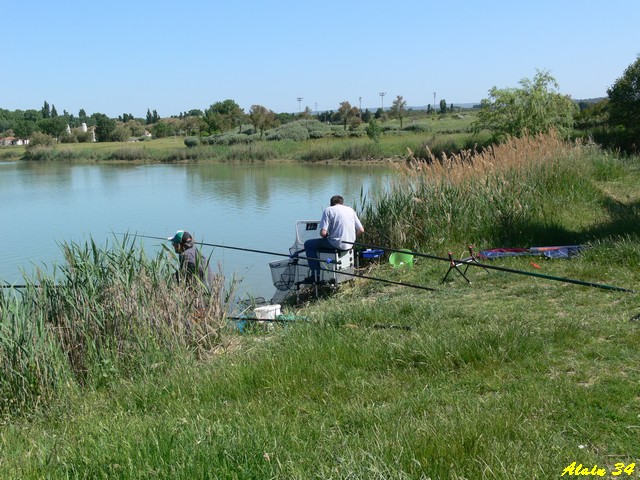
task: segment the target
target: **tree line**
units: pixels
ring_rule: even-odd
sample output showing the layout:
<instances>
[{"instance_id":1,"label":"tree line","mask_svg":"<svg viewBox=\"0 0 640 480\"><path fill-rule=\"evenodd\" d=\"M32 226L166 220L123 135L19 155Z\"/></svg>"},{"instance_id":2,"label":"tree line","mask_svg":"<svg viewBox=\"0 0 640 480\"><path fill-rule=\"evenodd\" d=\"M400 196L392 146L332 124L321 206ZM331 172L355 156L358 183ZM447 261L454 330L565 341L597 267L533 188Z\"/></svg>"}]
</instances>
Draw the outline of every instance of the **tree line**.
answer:
<instances>
[{"instance_id":1,"label":"tree line","mask_svg":"<svg viewBox=\"0 0 640 480\"><path fill-rule=\"evenodd\" d=\"M277 113L262 105L252 105L247 113L232 98L214 103L204 110L195 109L164 118L155 110L147 110L146 118L138 118L126 113L112 119L99 112L88 116L83 108L75 115L63 110L62 114L46 101L40 110L11 111L0 108L0 135L28 139L38 135L49 137L59 142L81 142L93 140L85 129L79 129L83 124L94 133L96 141L123 141L133 138L142 138L147 132L158 138L174 135L193 136L208 136L238 129L239 133L244 125L250 124L262 140L265 131L293 121L314 118L320 122L342 125L345 130L358 128L363 123L367 124L367 134L376 141L379 136L379 122L389 117L399 120L401 129L405 119L410 112L403 97L398 95L386 113L381 107L374 112L362 110L346 101L341 102L336 111L312 112L308 107L298 114ZM607 98L592 104L578 104L568 96L559 93L557 82L548 72L538 71L533 79L522 79L518 88L490 89L488 98L482 100L474 127L476 131L489 130L496 142L511 136L541 133L554 129L567 135L577 129L605 146L637 152L640 145L640 56L607 91ZM454 106L441 99L439 106L440 115L453 111ZM429 104L427 114L438 113Z\"/></svg>"},{"instance_id":2,"label":"tree line","mask_svg":"<svg viewBox=\"0 0 640 480\"><path fill-rule=\"evenodd\" d=\"M77 116L64 110L60 115L55 106L45 101L41 110L11 111L0 108L0 134L24 139L31 138L36 134L44 134L60 142L82 142L89 141L89 134L79 130L83 124L89 129L94 130L96 141L123 141L141 136L147 131L157 138L173 135L209 135L225 132L249 124L262 136L266 130L300 119L315 118L322 122L337 124L341 124L346 128L355 128L363 122L368 122L372 117L378 119L385 115L381 108L373 114L368 109L363 112L346 101L342 102L337 110L313 114L308 107L299 114L277 113L261 105L252 105L247 114L232 98L212 104L205 110L194 109L162 119L156 110L147 110L146 118L137 118L127 112L114 119L102 113L88 114L81 108ZM406 101L399 95L388 113L402 122L406 114Z\"/></svg>"}]
</instances>

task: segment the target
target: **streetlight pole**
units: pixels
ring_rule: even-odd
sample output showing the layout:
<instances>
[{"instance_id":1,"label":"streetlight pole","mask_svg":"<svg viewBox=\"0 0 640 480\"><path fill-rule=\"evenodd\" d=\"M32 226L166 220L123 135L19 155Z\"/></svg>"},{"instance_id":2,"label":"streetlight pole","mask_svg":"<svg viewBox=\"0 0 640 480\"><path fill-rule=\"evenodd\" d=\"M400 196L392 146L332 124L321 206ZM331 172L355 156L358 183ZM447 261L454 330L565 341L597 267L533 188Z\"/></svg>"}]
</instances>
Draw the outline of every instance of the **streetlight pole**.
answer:
<instances>
[{"instance_id":1,"label":"streetlight pole","mask_svg":"<svg viewBox=\"0 0 640 480\"><path fill-rule=\"evenodd\" d=\"M297 97L297 100L299 104L299 114L301 111L301 102L303 99L303 97Z\"/></svg>"},{"instance_id":2,"label":"streetlight pole","mask_svg":"<svg viewBox=\"0 0 640 480\"><path fill-rule=\"evenodd\" d=\"M384 112L384 97L386 94L386 92L380 92L379 94L381 98L381 108Z\"/></svg>"}]
</instances>

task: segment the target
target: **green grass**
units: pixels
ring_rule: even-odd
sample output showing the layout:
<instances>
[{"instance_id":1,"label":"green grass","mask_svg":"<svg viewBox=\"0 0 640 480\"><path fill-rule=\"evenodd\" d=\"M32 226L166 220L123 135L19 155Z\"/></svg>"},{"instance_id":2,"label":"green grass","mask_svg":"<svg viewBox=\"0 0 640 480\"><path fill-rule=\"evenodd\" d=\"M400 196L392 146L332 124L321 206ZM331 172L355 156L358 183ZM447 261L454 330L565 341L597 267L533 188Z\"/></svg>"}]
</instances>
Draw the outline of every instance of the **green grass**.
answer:
<instances>
[{"instance_id":1,"label":"green grass","mask_svg":"<svg viewBox=\"0 0 640 480\"><path fill-rule=\"evenodd\" d=\"M38 147L28 151L27 158L43 161L106 162L156 162L217 161L226 162L305 161L366 161L399 158L405 158L408 147L417 152L425 143L429 145L432 151L451 153L463 148L470 148L477 144L486 144L488 136L472 134L470 128L475 114L471 112L464 115L426 116L417 114L404 120L404 130L400 129L399 121L391 119L381 123L388 131L381 136L380 142L376 144L365 135L365 124L358 127L355 132L345 131L337 125L327 129L327 137L298 141L289 140L269 141L255 141L248 144L224 145L202 145L192 148L186 148L183 137L170 137L139 142L111 142L58 144L51 147ZM419 125L421 131L406 130L412 125ZM24 146L20 152L24 155ZM332 135L345 135L336 137Z\"/></svg>"},{"instance_id":2,"label":"green grass","mask_svg":"<svg viewBox=\"0 0 640 480\"><path fill-rule=\"evenodd\" d=\"M313 323L277 330L268 336L246 337L242 349L204 362L184 362L159 375L115 382L108 389L79 391L59 401L46 415L5 425L2 437L4 457L0 469L4 477L98 478L422 478L555 478L571 461L613 467L613 462L632 462L638 452L633 426L637 424L638 328L633 318L639 310L636 296L473 269L469 286L460 276L443 286L438 285L448 265L420 261L411 273L385 268L375 274L401 280L422 281L439 289L429 294L399 287L388 288L375 283L362 283L304 311ZM591 269L597 252L576 260L540 262L546 274L580 276ZM622 272L603 263L595 280L637 285L638 274L629 270ZM526 259L505 263L512 268L531 269ZM379 324L411 326L412 330L373 328Z\"/></svg>"},{"instance_id":3,"label":"green grass","mask_svg":"<svg viewBox=\"0 0 640 480\"><path fill-rule=\"evenodd\" d=\"M25 411L6 415L0 438L0 478L248 478L469 479L557 478L573 462L613 471L615 464L638 462L640 304L637 294L576 285L554 280L472 267L467 272L471 285L454 270L443 284L449 263L420 257L413 268L392 268L384 260L367 275L436 288L435 292L358 279L321 301L290 308L285 312L309 319L267 331L256 328L245 334L222 329L220 355L194 355L187 349L169 361L164 356L140 369L102 369L90 377L106 381L78 382L71 377L48 397ZM518 203L521 229L507 236L512 242L553 239L552 229L589 246L579 256L568 260L519 258L494 261L490 264L550 276L636 289L640 279L640 240L637 229L640 173L638 158L619 159L596 150L570 147L549 137L509 144L493 153L491 169L478 158L472 170L454 162L416 171L415 164L389 196L369 200L379 202L367 214L367 234L386 244L394 218L415 222L415 231L439 224L439 236L416 237L410 229L404 245L430 254L464 256L469 239L463 229L479 223L486 232L476 249L490 247L510 232L490 206ZM417 181L431 214L406 216L405 191ZM443 228L452 209L473 215L468 224L458 215L459 230ZM36 350L37 366L58 351ZM46 319L27 328L46 328ZM79 250L90 265L91 251ZM154 307L141 302L140 314ZM95 309L105 309L100 299L94 300ZM74 292L81 298L89 294L85 289ZM110 300L118 309L128 304Z\"/></svg>"}]
</instances>

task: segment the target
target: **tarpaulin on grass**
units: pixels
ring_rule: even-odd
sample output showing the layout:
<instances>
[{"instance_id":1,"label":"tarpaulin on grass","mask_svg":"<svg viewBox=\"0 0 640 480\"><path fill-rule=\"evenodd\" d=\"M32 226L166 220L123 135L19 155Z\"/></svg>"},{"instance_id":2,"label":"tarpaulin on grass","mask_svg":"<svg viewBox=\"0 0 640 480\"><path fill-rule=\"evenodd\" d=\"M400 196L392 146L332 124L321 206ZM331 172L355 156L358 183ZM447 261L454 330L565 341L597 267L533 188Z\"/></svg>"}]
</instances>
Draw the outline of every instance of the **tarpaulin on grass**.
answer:
<instances>
[{"instance_id":1,"label":"tarpaulin on grass","mask_svg":"<svg viewBox=\"0 0 640 480\"><path fill-rule=\"evenodd\" d=\"M526 256L544 256L548 258L569 258L578 254L584 247L580 245L570 245L568 246L550 246L542 247L520 248L497 248L485 250L481 250L478 254L478 258L485 259L493 259L509 257Z\"/></svg>"}]
</instances>

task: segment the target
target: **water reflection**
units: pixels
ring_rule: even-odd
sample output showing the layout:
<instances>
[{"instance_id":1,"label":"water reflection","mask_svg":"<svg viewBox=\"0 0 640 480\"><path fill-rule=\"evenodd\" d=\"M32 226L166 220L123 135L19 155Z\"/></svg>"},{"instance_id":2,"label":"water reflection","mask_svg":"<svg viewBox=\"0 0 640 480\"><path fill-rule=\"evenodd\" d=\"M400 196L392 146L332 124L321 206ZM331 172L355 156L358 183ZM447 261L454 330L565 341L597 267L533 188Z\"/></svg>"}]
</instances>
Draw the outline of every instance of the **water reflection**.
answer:
<instances>
[{"instance_id":1,"label":"water reflection","mask_svg":"<svg viewBox=\"0 0 640 480\"><path fill-rule=\"evenodd\" d=\"M18 248L0 252L0 279L11 282L20 281L20 269L31 272L34 265L47 265L62 261L57 241L84 241L91 237L99 243L105 242L116 232L129 232L162 237L170 236L176 229L187 229L200 241L224 245L286 253L293 242L295 220L319 218L330 197L337 193L342 194L349 205L359 200L361 189L374 191L385 188L390 172L382 167L280 164L276 165L197 164L193 165L80 165L17 162L0 170L0 223L21 241ZM205 253L221 264L227 278L236 272L244 278L242 289L256 296L270 297L273 292L267 263L275 258L221 248L205 248ZM161 242L145 241L145 249L159 249Z\"/></svg>"}]
</instances>

